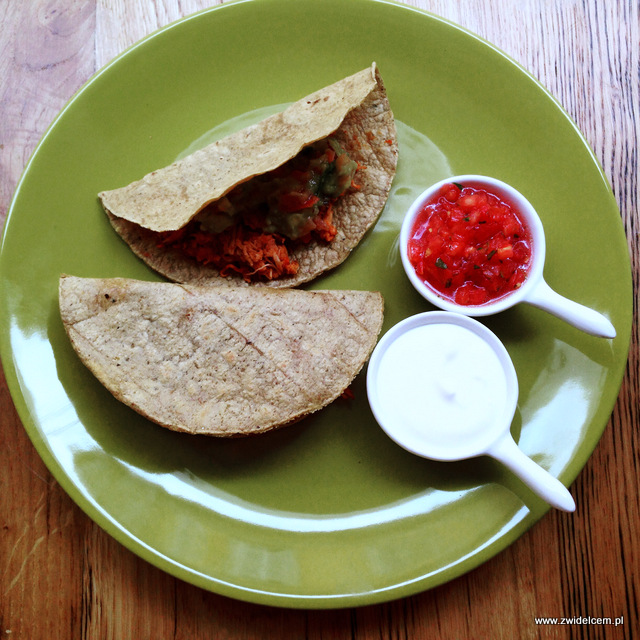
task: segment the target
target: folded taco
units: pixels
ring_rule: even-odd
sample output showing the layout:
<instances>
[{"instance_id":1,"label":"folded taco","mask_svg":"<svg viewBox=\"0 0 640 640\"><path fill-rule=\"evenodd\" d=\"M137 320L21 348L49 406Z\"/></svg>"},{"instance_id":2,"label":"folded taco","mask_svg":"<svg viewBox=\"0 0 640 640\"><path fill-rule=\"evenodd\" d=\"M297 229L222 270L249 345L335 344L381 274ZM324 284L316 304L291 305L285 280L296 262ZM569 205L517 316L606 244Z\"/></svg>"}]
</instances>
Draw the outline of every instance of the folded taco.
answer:
<instances>
[{"instance_id":1,"label":"folded taco","mask_svg":"<svg viewBox=\"0 0 640 640\"><path fill-rule=\"evenodd\" d=\"M361 291L312 291L258 287L201 286L161 282L144 282L122 278L98 279L61 276L59 284L59 306L62 320L72 345L82 361L114 397L156 423L173 430L218 436L236 436L258 433L286 425L320 409L343 394L370 355L382 325L383 303L380 293Z\"/></svg>"},{"instance_id":2,"label":"folded taco","mask_svg":"<svg viewBox=\"0 0 640 640\"><path fill-rule=\"evenodd\" d=\"M99 197L115 230L149 266L173 281L202 284L251 283L280 287L297 286L342 263L377 219L387 199L396 168L397 146L395 123L376 64L297 101L282 112L213 143L122 188L100 192Z\"/></svg>"}]
</instances>

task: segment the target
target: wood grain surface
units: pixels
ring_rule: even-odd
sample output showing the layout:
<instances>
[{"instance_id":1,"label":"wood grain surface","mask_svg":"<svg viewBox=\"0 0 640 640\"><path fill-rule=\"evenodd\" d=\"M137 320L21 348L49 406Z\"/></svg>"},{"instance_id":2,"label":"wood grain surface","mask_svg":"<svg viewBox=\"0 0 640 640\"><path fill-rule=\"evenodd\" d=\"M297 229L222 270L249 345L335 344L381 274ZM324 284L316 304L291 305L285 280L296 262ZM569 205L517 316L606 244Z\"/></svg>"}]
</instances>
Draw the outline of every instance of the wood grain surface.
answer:
<instances>
[{"instance_id":1,"label":"wood grain surface","mask_svg":"<svg viewBox=\"0 0 640 640\"><path fill-rule=\"evenodd\" d=\"M408 0L412 4L459 23L507 52L540 80L577 123L609 178L622 215L632 259L634 290L634 326L628 368L613 415L601 441L571 490L581 507L574 516L553 511L505 551L472 572L429 592L385 604L345 610L291 611L243 603L203 591L161 572L124 548L85 516L55 481L35 451L15 411L3 376L0 380L0 525L0 639L87 639L299 639L357 638L361 639L640 638L640 512L638 492L640 418L639 347L637 325L639 276L638 152L640 30L638 0ZM124 49L152 31L180 17L214 4L203 0L0 0L0 216L3 221L20 174L44 131L74 92L96 71ZM600 624L536 625L535 616L624 617L618 627Z\"/></svg>"}]
</instances>

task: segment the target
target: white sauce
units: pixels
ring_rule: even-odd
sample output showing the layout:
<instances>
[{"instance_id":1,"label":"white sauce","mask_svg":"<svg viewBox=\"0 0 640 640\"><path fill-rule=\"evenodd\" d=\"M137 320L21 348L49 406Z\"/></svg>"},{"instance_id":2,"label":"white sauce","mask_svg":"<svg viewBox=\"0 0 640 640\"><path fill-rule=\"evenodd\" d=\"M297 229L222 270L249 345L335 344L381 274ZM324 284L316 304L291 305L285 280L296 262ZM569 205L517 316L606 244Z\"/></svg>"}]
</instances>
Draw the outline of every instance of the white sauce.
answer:
<instances>
[{"instance_id":1,"label":"white sauce","mask_svg":"<svg viewBox=\"0 0 640 640\"><path fill-rule=\"evenodd\" d=\"M419 452L452 450L464 446L490 432L496 433L504 429L504 408L509 396L505 371L497 355L483 339L467 328L452 324L426 324L409 330L390 343L380 358L376 387L381 416L390 435Z\"/></svg>"}]
</instances>

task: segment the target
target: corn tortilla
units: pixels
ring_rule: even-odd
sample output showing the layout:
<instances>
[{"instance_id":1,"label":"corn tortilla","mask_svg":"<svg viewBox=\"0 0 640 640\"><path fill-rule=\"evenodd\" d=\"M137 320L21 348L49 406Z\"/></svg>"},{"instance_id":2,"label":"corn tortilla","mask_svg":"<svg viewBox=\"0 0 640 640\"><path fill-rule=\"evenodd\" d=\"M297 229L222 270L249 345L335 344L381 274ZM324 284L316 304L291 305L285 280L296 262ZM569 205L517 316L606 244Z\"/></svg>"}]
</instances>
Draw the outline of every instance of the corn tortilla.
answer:
<instances>
[{"instance_id":1,"label":"corn tortilla","mask_svg":"<svg viewBox=\"0 0 640 640\"><path fill-rule=\"evenodd\" d=\"M82 361L114 397L163 427L182 432L220 436L241 436L267 431L293 422L328 405L345 391L371 354L382 325L384 301L379 293L360 291L317 291L240 287L214 287L113 278L102 279L61 276L59 284L60 315L72 345Z\"/></svg>"},{"instance_id":2,"label":"corn tortilla","mask_svg":"<svg viewBox=\"0 0 640 640\"><path fill-rule=\"evenodd\" d=\"M159 246L157 233L181 229L209 204L251 178L275 169L293 157L304 147L331 134L361 167L357 174L359 189L343 195L333 208L333 223L337 230L337 237L329 243L318 240L294 246L289 254L299 263L298 273L263 283L273 287L292 287L307 282L344 261L379 216L387 200L397 165L397 144L395 123L379 71L374 65L301 99L282 112L213 143L165 168L159 169L124 187L101 192L99 198L114 228L137 255L156 271L173 281L196 284L238 284L243 282L241 276L223 278L214 267L200 264L177 250Z\"/></svg>"}]
</instances>

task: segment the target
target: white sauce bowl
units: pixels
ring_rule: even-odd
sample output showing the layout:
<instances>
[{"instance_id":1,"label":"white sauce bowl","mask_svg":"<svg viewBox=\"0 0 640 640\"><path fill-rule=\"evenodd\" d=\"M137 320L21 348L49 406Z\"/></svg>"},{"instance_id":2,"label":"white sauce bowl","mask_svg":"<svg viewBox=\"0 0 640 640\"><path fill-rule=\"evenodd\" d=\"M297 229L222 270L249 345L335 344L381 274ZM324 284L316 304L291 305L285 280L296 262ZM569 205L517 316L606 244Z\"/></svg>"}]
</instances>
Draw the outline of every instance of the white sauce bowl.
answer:
<instances>
[{"instance_id":1,"label":"white sauce bowl","mask_svg":"<svg viewBox=\"0 0 640 640\"><path fill-rule=\"evenodd\" d=\"M392 440L413 454L435 460L450 461L488 455L503 463L541 497L558 509L573 512L576 503L564 485L520 450L511 435L510 430L517 404L518 394L517 376L508 352L497 336L475 319L463 315L441 311L435 311L414 315L398 323L383 336L372 353L367 370L367 393L370 406L377 422Z\"/></svg>"}]
</instances>

